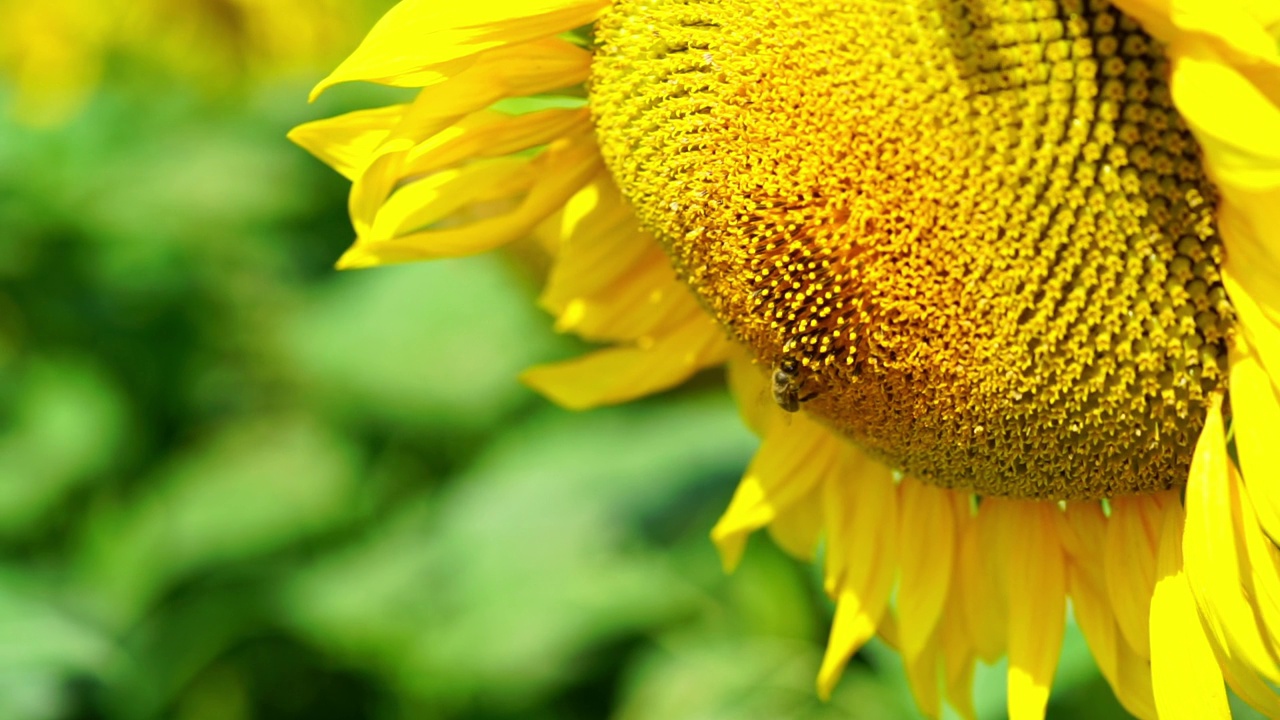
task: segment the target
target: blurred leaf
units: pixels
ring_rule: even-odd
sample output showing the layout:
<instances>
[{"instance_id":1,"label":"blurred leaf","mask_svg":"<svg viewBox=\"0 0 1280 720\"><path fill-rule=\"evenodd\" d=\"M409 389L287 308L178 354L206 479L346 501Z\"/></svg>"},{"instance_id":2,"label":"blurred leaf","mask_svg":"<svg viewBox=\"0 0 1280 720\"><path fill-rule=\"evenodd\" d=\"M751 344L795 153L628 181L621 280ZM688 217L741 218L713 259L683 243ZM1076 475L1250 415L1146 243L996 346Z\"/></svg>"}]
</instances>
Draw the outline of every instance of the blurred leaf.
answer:
<instances>
[{"instance_id":1,"label":"blurred leaf","mask_svg":"<svg viewBox=\"0 0 1280 720\"><path fill-rule=\"evenodd\" d=\"M0 717L15 720L40 720L64 717L71 699L67 695L66 676L79 673L89 674L98 672L113 650L112 642L95 628L70 614L55 602L51 594L15 567L0 569L0 710Z\"/></svg>"},{"instance_id":2,"label":"blurred leaf","mask_svg":"<svg viewBox=\"0 0 1280 720\"><path fill-rule=\"evenodd\" d=\"M643 519L719 469L740 466L753 444L730 405L721 397L715 401L685 402L666 407L565 416L512 428L474 468L439 495L410 508L349 553L321 562L300 576L285 597L290 615L314 641L377 667L405 691L448 707L527 707L584 671L599 647L693 611L701 593L672 570L662 553L644 544L640 529Z\"/></svg>"},{"instance_id":3,"label":"blurred leaf","mask_svg":"<svg viewBox=\"0 0 1280 720\"><path fill-rule=\"evenodd\" d=\"M835 720L839 718L911 718L915 707L902 678L890 667L873 669L860 662L852 662L830 702L819 701L814 687L826 637L827 601L814 584L809 572L763 536L749 543L746 559L732 576L723 576L716 554L703 531L689 536L672 552L682 560L682 575L711 579L714 585L700 614L689 623L663 628L651 645L633 654L616 706L615 720L754 720Z\"/></svg>"},{"instance_id":4,"label":"blurred leaf","mask_svg":"<svg viewBox=\"0 0 1280 720\"><path fill-rule=\"evenodd\" d=\"M78 558L83 585L104 603L108 617L118 621L136 617L161 590L187 573L275 551L294 541L349 521L358 508L352 504L356 498L355 453L345 441L306 420L288 416L231 427L184 453L158 473L141 496L120 505L103 505L92 519Z\"/></svg>"},{"instance_id":5,"label":"blurred leaf","mask_svg":"<svg viewBox=\"0 0 1280 720\"><path fill-rule=\"evenodd\" d=\"M520 403L534 396L515 379L521 370L552 355L554 340L547 331L551 321L533 306L529 296L497 257L481 257L346 273L324 287L298 318L290 334L295 362L317 395L355 417L374 417L406 426L424 425L437 430L479 430L490 426Z\"/></svg>"},{"instance_id":6,"label":"blurred leaf","mask_svg":"<svg viewBox=\"0 0 1280 720\"><path fill-rule=\"evenodd\" d=\"M821 659L821 647L813 643L758 635L702 632L672 634L661 639L659 646L642 655L634 674L629 679L616 720L787 720L894 719L913 716L914 706L862 665L852 665L832 699L825 703L817 699L814 683Z\"/></svg>"},{"instance_id":7,"label":"blurred leaf","mask_svg":"<svg viewBox=\"0 0 1280 720\"><path fill-rule=\"evenodd\" d=\"M1066 625L1062 649L1050 696L1048 716L1065 718L1082 717L1103 719L1129 717L1117 701L1100 673L1077 624L1069 617ZM1003 658L996 665L990 666L979 663L975 675L975 709L980 718L1007 718L1007 684L1008 660ZM948 718L958 718L948 707Z\"/></svg>"},{"instance_id":8,"label":"blurred leaf","mask_svg":"<svg viewBox=\"0 0 1280 720\"><path fill-rule=\"evenodd\" d=\"M114 386L90 365L82 361L32 359L13 384L14 400L0 434L0 537L26 531L72 490L106 468L120 448L127 428L125 403Z\"/></svg>"}]
</instances>

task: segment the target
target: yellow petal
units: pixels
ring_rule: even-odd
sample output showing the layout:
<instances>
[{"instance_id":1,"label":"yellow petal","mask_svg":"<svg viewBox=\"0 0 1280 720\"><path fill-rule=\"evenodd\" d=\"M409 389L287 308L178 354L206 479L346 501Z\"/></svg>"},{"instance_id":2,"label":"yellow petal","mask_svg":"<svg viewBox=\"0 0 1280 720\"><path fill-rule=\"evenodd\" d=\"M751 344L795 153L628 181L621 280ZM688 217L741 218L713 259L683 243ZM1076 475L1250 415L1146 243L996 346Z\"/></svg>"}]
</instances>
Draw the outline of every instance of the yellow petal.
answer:
<instances>
[{"instance_id":1,"label":"yellow petal","mask_svg":"<svg viewBox=\"0 0 1280 720\"><path fill-rule=\"evenodd\" d=\"M764 372L746 350L738 350L730 360L727 370L729 388L745 424L758 435L763 435L767 430L783 412L772 401Z\"/></svg>"},{"instance_id":2,"label":"yellow petal","mask_svg":"<svg viewBox=\"0 0 1280 720\"><path fill-rule=\"evenodd\" d=\"M699 370L726 362L732 346L721 327L703 312L689 317L660 336L640 339L634 346L605 349L573 360L531 368L520 377L524 382L562 406L573 409L583 409L624 402L673 387L686 380Z\"/></svg>"},{"instance_id":3,"label":"yellow petal","mask_svg":"<svg viewBox=\"0 0 1280 720\"><path fill-rule=\"evenodd\" d=\"M928 718L938 718L941 712L940 673L940 658L938 637L930 635L925 644L909 657L904 656L905 669L912 693L921 714Z\"/></svg>"},{"instance_id":4,"label":"yellow petal","mask_svg":"<svg viewBox=\"0 0 1280 720\"><path fill-rule=\"evenodd\" d=\"M1063 552L1057 533L1056 505L1036 501L1023 501L1018 512L1012 515L1012 545L1008 549L1008 569L1009 597L1017 599L1009 606L1009 632L1008 710L1011 720L1036 720L1043 718L1060 652L1065 625L1066 599L1066 577Z\"/></svg>"},{"instance_id":5,"label":"yellow petal","mask_svg":"<svg viewBox=\"0 0 1280 720\"><path fill-rule=\"evenodd\" d=\"M798 559L808 562L814 560L818 544L824 530L823 522L822 494L819 487L814 487L789 506L779 508L776 515L767 527L769 534L782 549Z\"/></svg>"},{"instance_id":6,"label":"yellow petal","mask_svg":"<svg viewBox=\"0 0 1280 720\"><path fill-rule=\"evenodd\" d=\"M964 720L977 720L973 697L973 689L976 655L969 642L959 604L954 599L948 603L947 617L943 620L941 642L943 650L944 685L948 702Z\"/></svg>"},{"instance_id":7,"label":"yellow petal","mask_svg":"<svg viewBox=\"0 0 1280 720\"><path fill-rule=\"evenodd\" d=\"M1008 546L1004 542L1003 500L989 499L982 502L974 519L963 530L960 540L955 577L960 589L960 601L964 611L965 625L972 644L981 660L987 663L995 663L1005 653L1007 638L1007 591L1002 564L995 561L1002 549Z\"/></svg>"},{"instance_id":8,"label":"yellow petal","mask_svg":"<svg viewBox=\"0 0 1280 720\"><path fill-rule=\"evenodd\" d=\"M554 315L561 315L571 302L606 292L616 283L624 279L654 251L661 253L661 248L650 234L641 230L635 214L623 198L608 172L603 171L566 203L557 232L559 239L555 262L539 302Z\"/></svg>"},{"instance_id":9,"label":"yellow petal","mask_svg":"<svg viewBox=\"0 0 1280 720\"><path fill-rule=\"evenodd\" d=\"M1162 720L1210 720L1230 717L1222 675L1197 613L1195 600L1182 569L1182 512L1176 508L1166 516L1161 535L1156 583L1150 605L1151 667L1153 686L1158 713Z\"/></svg>"},{"instance_id":10,"label":"yellow petal","mask_svg":"<svg viewBox=\"0 0 1280 720\"><path fill-rule=\"evenodd\" d=\"M599 170L600 159L593 143L565 141L550 148L536 159L528 172L542 179L534 183L515 209L499 216L455 227L428 230L376 241L357 241L337 263L340 269L368 267L409 261L462 256L488 251L528 235L536 225L555 211Z\"/></svg>"},{"instance_id":11,"label":"yellow petal","mask_svg":"<svg viewBox=\"0 0 1280 720\"><path fill-rule=\"evenodd\" d=\"M827 476L835 471L843 450L841 441L803 416L790 426L780 426L766 437L739 484L730 505L711 532L711 538L718 548L726 571L734 570L740 560L748 535L774 521L779 515L819 489Z\"/></svg>"},{"instance_id":12,"label":"yellow petal","mask_svg":"<svg viewBox=\"0 0 1280 720\"><path fill-rule=\"evenodd\" d=\"M883 643L895 652L899 651L900 644L898 640L898 630L896 618L891 609L890 609L882 615L880 623L875 633ZM834 590L830 593L834 596L836 594Z\"/></svg>"},{"instance_id":13,"label":"yellow petal","mask_svg":"<svg viewBox=\"0 0 1280 720\"><path fill-rule=\"evenodd\" d=\"M368 243L390 240L422 230L474 203L486 202L521 195L540 180L530 160L516 157L504 157L469 164L437 173L399 188L378 210L369 231L361 236L361 241Z\"/></svg>"},{"instance_id":14,"label":"yellow petal","mask_svg":"<svg viewBox=\"0 0 1280 720\"><path fill-rule=\"evenodd\" d=\"M636 259L629 272L608 287L597 290L593 294L576 297L569 301L557 318L556 329L561 332L571 332L593 341L628 340L652 333L675 317L682 317L692 310L702 311L689 290L677 277L668 258L657 243L651 243L645 253Z\"/></svg>"},{"instance_id":15,"label":"yellow petal","mask_svg":"<svg viewBox=\"0 0 1280 720\"><path fill-rule=\"evenodd\" d=\"M1118 646L1117 681L1115 688L1116 696L1124 708L1136 717L1146 720L1155 720L1158 716L1155 702L1150 660L1131 650L1124 642Z\"/></svg>"},{"instance_id":16,"label":"yellow petal","mask_svg":"<svg viewBox=\"0 0 1280 720\"><path fill-rule=\"evenodd\" d=\"M897 566L896 536L898 515L895 489L886 468L871 469L863 458L854 458L848 465L850 473L832 476L825 483L826 506L829 517L828 583L835 579L837 609L827 647L817 679L818 694L823 698L828 698L850 657L875 634L886 607ZM874 470L864 475L857 471L862 468ZM832 555L840 566L832 567Z\"/></svg>"},{"instance_id":17,"label":"yellow petal","mask_svg":"<svg viewBox=\"0 0 1280 720\"><path fill-rule=\"evenodd\" d=\"M353 182L349 203L349 212L358 237L366 234L378 210L394 190L408 180L417 166L430 165L429 151L439 145L438 135L457 123L475 122L467 118L512 93L527 94L543 92L586 77L591 55L560 40L552 38L494 51L483 57L475 66L440 85L422 90L368 160L365 169Z\"/></svg>"},{"instance_id":18,"label":"yellow petal","mask_svg":"<svg viewBox=\"0 0 1280 720\"><path fill-rule=\"evenodd\" d=\"M405 156L405 172L411 177L438 171L472 159L501 157L552 143L559 138L585 133L590 130L589 112L584 108L555 108L517 115L488 111L475 112L414 146Z\"/></svg>"},{"instance_id":19,"label":"yellow petal","mask_svg":"<svg viewBox=\"0 0 1280 720\"><path fill-rule=\"evenodd\" d=\"M434 0L403 0L383 16L354 52L313 90L312 99L334 84L355 80L364 80L402 86L423 86L438 82L463 68L470 57L487 50L566 32L590 23L607 4L607 0L533 0L457 3Z\"/></svg>"},{"instance_id":20,"label":"yellow petal","mask_svg":"<svg viewBox=\"0 0 1280 720\"><path fill-rule=\"evenodd\" d=\"M1246 485L1234 465L1229 465L1230 487L1235 497L1235 521L1248 558L1244 565L1248 569L1245 578L1245 594L1251 600L1271 664L1254 665L1254 669L1267 675L1269 681L1280 683L1275 674L1277 660L1280 654L1280 550L1263 531Z\"/></svg>"},{"instance_id":21,"label":"yellow petal","mask_svg":"<svg viewBox=\"0 0 1280 720\"><path fill-rule=\"evenodd\" d=\"M1275 160L1280 156L1280 71L1280 53L1275 38L1237 2L1223 2L1210 9L1187 12L1176 19L1181 31L1170 49L1175 68L1169 84L1176 106L1203 146L1210 174L1230 193L1239 188L1274 187Z\"/></svg>"},{"instance_id":22,"label":"yellow petal","mask_svg":"<svg viewBox=\"0 0 1280 720\"><path fill-rule=\"evenodd\" d=\"M1155 582L1156 553L1165 505L1178 501L1167 494L1112 499L1112 511L1107 524L1108 529L1105 556L1105 577L1109 600L1124 639L1132 649L1145 658L1150 644L1148 614L1151 593Z\"/></svg>"},{"instance_id":23,"label":"yellow petal","mask_svg":"<svg viewBox=\"0 0 1280 720\"><path fill-rule=\"evenodd\" d=\"M964 603L960 601L960 582L952 582L936 632L942 655L942 681L948 703L964 720L975 720L976 715L973 704L973 671L978 656L965 626ZM964 532L964 525L969 523L969 497L964 493L947 491L947 495L951 495L952 517L957 521L956 536Z\"/></svg>"},{"instance_id":24,"label":"yellow petal","mask_svg":"<svg viewBox=\"0 0 1280 720\"><path fill-rule=\"evenodd\" d=\"M432 137L445 128L505 98L530 96L557 90L583 82L590 73L591 53L558 38L546 38L518 45L508 46L482 54L465 70L436 85L421 90L407 109L402 120L391 132L385 152L405 150Z\"/></svg>"},{"instance_id":25,"label":"yellow petal","mask_svg":"<svg viewBox=\"0 0 1280 720\"><path fill-rule=\"evenodd\" d=\"M867 496L878 506L896 507L896 490L892 473L888 467L845 443L840 459L829 480L823 482L824 522L829 534L824 565L824 591L834 599L852 572L855 577L864 577L869 571L869 567L858 562L854 554L862 550L854 543L848 542L845 532L852 522L871 523L879 526L888 523L896 533L896 518L873 517L863 511ZM896 536L891 544L895 570L897 561ZM892 498L880 497L888 492ZM871 531L866 526L863 531Z\"/></svg>"},{"instance_id":26,"label":"yellow petal","mask_svg":"<svg viewBox=\"0 0 1280 720\"><path fill-rule=\"evenodd\" d=\"M1062 518L1062 537L1069 556L1068 569L1068 589L1073 613L1100 670L1121 703L1129 713L1139 718L1154 720L1156 713L1151 684L1149 664L1145 658L1146 648L1140 656L1122 637L1108 598L1104 557L1106 552L1107 521L1099 504L1091 502L1070 503Z\"/></svg>"},{"instance_id":27,"label":"yellow petal","mask_svg":"<svg viewBox=\"0 0 1280 720\"><path fill-rule=\"evenodd\" d=\"M1245 702L1268 718L1280 718L1280 699L1275 690L1254 672L1239 672L1238 665L1218 653L1217 655L1221 671L1228 686Z\"/></svg>"},{"instance_id":28,"label":"yellow petal","mask_svg":"<svg viewBox=\"0 0 1280 720\"><path fill-rule=\"evenodd\" d=\"M287 134L289 139L312 154L348 179L353 181L367 167L379 145L386 139L390 131L402 118L408 105L392 105L386 107L352 112L332 118L306 123L296 127Z\"/></svg>"},{"instance_id":29,"label":"yellow petal","mask_svg":"<svg viewBox=\"0 0 1280 720\"><path fill-rule=\"evenodd\" d=\"M1280 426L1280 400L1273 380L1269 378L1251 344L1238 337L1229 351L1229 386L1234 423L1233 428L1240 464L1258 520L1269 537L1280 540L1280 451L1275 442L1274 433Z\"/></svg>"},{"instance_id":30,"label":"yellow petal","mask_svg":"<svg viewBox=\"0 0 1280 720\"><path fill-rule=\"evenodd\" d=\"M1186 518L1182 553L1186 580L1196 602L1209 636L1228 658L1238 658L1248 667L1254 668L1272 678L1280 677L1273 653L1273 644L1265 630L1258 625L1249 579L1241 573L1248 565L1248 552L1240 532L1241 497L1229 471L1229 462L1219 397L1215 398L1206 419L1194 456L1186 490Z\"/></svg>"},{"instance_id":31,"label":"yellow petal","mask_svg":"<svg viewBox=\"0 0 1280 720\"><path fill-rule=\"evenodd\" d=\"M1118 656L1117 643L1121 642L1113 614L1106 593L1104 551L1107 531L1106 518L1098 504L1091 502L1070 503L1061 519L1066 526L1061 533L1069 558L1067 569L1068 593L1072 600L1073 613L1101 672L1112 687L1116 686Z\"/></svg>"},{"instance_id":32,"label":"yellow petal","mask_svg":"<svg viewBox=\"0 0 1280 720\"><path fill-rule=\"evenodd\" d=\"M899 486L901 513L908 521L901 523L898 545L901 559L897 603L901 648L905 660L909 663L924 650L942 613L944 602L948 596L957 541L950 493L907 477Z\"/></svg>"}]
</instances>

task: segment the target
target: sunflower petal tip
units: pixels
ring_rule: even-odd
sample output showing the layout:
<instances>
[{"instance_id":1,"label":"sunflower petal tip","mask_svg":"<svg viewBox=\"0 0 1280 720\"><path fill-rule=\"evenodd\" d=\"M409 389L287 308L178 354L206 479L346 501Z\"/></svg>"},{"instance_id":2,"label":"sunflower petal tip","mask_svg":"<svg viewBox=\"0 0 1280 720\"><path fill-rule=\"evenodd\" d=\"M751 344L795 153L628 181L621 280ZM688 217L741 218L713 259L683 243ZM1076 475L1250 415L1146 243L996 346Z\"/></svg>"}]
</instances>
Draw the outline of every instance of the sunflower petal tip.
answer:
<instances>
[{"instance_id":1,"label":"sunflower petal tip","mask_svg":"<svg viewBox=\"0 0 1280 720\"><path fill-rule=\"evenodd\" d=\"M376 256L364 249L357 246L354 246L345 251L335 264L335 269L340 270L344 270L363 269L377 266L381 264Z\"/></svg>"},{"instance_id":2,"label":"sunflower petal tip","mask_svg":"<svg viewBox=\"0 0 1280 720\"><path fill-rule=\"evenodd\" d=\"M828 658L824 658L823 665L819 672L815 682L816 692L820 700L824 702L829 701L833 693L835 687L842 673L843 668L843 664L832 664Z\"/></svg>"},{"instance_id":3,"label":"sunflower petal tip","mask_svg":"<svg viewBox=\"0 0 1280 720\"><path fill-rule=\"evenodd\" d=\"M309 93L308 98L308 103L314 103L320 96L320 95L339 81L334 80L333 75L329 75L314 86Z\"/></svg>"},{"instance_id":4,"label":"sunflower petal tip","mask_svg":"<svg viewBox=\"0 0 1280 720\"><path fill-rule=\"evenodd\" d=\"M718 552L724 573L731 574L735 572L741 561L745 550L745 539L741 534L726 532L717 527L710 532L710 537Z\"/></svg>"},{"instance_id":5,"label":"sunflower petal tip","mask_svg":"<svg viewBox=\"0 0 1280 720\"><path fill-rule=\"evenodd\" d=\"M590 409L590 405L583 402L571 393L563 392L562 383L558 382L557 363L533 366L527 369L518 376L519 381L527 387L561 407L570 410L583 410Z\"/></svg>"}]
</instances>

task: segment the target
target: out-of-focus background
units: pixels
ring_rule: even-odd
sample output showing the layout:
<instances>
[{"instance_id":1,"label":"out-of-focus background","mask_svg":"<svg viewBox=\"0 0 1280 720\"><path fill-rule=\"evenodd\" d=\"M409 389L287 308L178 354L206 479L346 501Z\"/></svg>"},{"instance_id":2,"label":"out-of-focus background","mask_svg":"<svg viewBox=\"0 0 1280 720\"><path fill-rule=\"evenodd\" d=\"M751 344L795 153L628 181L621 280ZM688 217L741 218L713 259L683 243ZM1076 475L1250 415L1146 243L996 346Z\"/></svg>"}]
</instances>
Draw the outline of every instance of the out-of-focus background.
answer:
<instances>
[{"instance_id":1,"label":"out-of-focus background","mask_svg":"<svg viewBox=\"0 0 1280 720\"><path fill-rule=\"evenodd\" d=\"M309 107L306 91L354 46L390 0L0 0L0 720L331 718L721 720L916 717L899 661L878 644L856 658L832 702L818 703L812 686L831 611L812 573L757 537L737 575L723 576L707 534L755 446L712 373L667 396L585 415L558 410L517 383L521 368L579 352L535 306L538 264L501 256L339 274L330 268L351 237L345 209L347 182L284 140L287 129L300 122L403 97L384 88L342 86ZM1077 633L1069 637L1051 717L1120 716ZM984 718L1003 716L1002 668L980 672L977 703Z\"/></svg>"}]
</instances>

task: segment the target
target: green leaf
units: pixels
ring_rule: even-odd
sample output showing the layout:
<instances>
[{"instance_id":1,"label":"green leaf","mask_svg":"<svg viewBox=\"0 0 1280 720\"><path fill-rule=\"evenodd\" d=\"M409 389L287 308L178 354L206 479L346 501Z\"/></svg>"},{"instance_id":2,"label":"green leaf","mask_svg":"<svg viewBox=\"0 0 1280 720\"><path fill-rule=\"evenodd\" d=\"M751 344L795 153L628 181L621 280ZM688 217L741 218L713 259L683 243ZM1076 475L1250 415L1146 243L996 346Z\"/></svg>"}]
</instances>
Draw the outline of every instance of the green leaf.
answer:
<instances>
[{"instance_id":1,"label":"green leaf","mask_svg":"<svg viewBox=\"0 0 1280 720\"><path fill-rule=\"evenodd\" d=\"M497 257L485 256L466 259L350 272L327 284L294 322L287 335L294 363L319 398L346 415L387 420L401 426L451 431L487 429L521 403L534 399L532 393L517 382L519 371L554 354L555 340L547 331L551 319L533 306L529 293Z\"/></svg>"},{"instance_id":2,"label":"green leaf","mask_svg":"<svg viewBox=\"0 0 1280 720\"><path fill-rule=\"evenodd\" d=\"M326 648L379 669L404 692L441 707L464 707L475 700L494 707L529 708L553 690L590 671L593 657L608 645L695 611L702 592L676 572L663 550L647 543L642 529L647 515L663 511L710 477L739 470L753 444L729 403L722 399L570 416L560 412L513 429L469 472L436 497L422 499L348 552L321 562L299 576L285 594L286 608L300 629Z\"/></svg>"},{"instance_id":3,"label":"green leaf","mask_svg":"<svg viewBox=\"0 0 1280 720\"><path fill-rule=\"evenodd\" d=\"M126 403L114 386L88 362L59 359L32 359L14 382L16 395L5 430L0 436L0 537L25 532L42 519L68 494L104 470L122 448L126 426Z\"/></svg>"},{"instance_id":4,"label":"green leaf","mask_svg":"<svg viewBox=\"0 0 1280 720\"><path fill-rule=\"evenodd\" d=\"M286 416L229 427L180 455L146 484L147 491L125 504L101 506L81 541L78 563L82 585L101 605L106 617L122 624L136 618L163 589L186 575L279 550L289 544L349 521L357 512L356 455L346 441L307 420Z\"/></svg>"},{"instance_id":5,"label":"green leaf","mask_svg":"<svg viewBox=\"0 0 1280 720\"><path fill-rule=\"evenodd\" d=\"M52 720L65 716L71 702L65 682L68 675L97 673L105 666L114 648L112 641L98 629L70 612L56 600L55 595L19 568L5 567L0 570L0 652L0 717L15 720Z\"/></svg>"}]
</instances>

